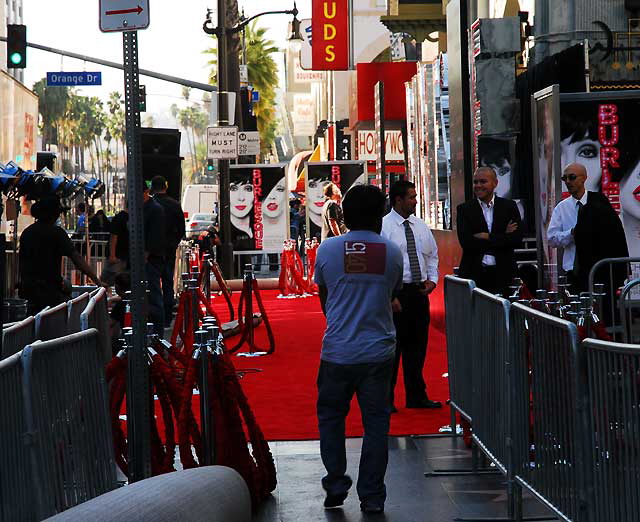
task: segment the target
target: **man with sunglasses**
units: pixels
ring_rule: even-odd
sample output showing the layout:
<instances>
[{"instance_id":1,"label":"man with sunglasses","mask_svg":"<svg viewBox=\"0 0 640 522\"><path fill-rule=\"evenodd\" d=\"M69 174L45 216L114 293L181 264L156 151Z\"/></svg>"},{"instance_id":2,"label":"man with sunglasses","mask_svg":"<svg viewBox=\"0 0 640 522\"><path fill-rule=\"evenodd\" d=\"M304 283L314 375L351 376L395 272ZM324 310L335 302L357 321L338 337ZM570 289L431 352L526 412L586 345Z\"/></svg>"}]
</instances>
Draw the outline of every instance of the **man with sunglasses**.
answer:
<instances>
[{"instance_id":1,"label":"man with sunglasses","mask_svg":"<svg viewBox=\"0 0 640 522\"><path fill-rule=\"evenodd\" d=\"M621 221L605 195L599 192L592 192L585 189L587 174L586 168L582 164L574 163L566 167L561 178L571 196L562 201L554 208L547 233L549 244L556 248L563 247L562 266L570 282L572 292L578 296L580 292L588 291L588 281L589 273L594 264L604 258L629 256L623 227ZM622 264L619 270L614 270L613 286L617 288L626 277L625 268ZM599 278L600 282L609 282L602 279L607 270L602 270Z\"/></svg>"}]
</instances>

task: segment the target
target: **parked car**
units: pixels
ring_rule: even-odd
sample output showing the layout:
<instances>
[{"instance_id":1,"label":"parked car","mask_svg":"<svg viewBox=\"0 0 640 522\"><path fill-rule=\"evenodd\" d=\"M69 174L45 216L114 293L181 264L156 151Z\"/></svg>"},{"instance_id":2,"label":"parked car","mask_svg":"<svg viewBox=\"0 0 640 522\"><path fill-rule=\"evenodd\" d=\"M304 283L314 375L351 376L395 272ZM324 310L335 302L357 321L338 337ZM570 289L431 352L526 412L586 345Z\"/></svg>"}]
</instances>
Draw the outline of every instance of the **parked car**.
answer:
<instances>
[{"instance_id":1,"label":"parked car","mask_svg":"<svg viewBox=\"0 0 640 522\"><path fill-rule=\"evenodd\" d=\"M207 229L214 224L215 220L215 214L205 214L197 213L187 220L186 225L186 233L187 237L193 237L198 235Z\"/></svg>"}]
</instances>

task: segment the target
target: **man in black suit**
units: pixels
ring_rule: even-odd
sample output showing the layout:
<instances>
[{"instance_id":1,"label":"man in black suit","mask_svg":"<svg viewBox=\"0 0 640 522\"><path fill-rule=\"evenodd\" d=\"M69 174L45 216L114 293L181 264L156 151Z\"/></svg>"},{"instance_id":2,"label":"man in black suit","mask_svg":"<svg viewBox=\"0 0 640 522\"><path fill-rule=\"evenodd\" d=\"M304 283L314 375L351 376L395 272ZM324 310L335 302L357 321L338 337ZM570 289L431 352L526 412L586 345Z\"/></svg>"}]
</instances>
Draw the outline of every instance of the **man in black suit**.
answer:
<instances>
[{"instance_id":1,"label":"man in black suit","mask_svg":"<svg viewBox=\"0 0 640 522\"><path fill-rule=\"evenodd\" d=\"M551 247L564 247L562 264L571 285L572 293L577 295L588 290L588 281L591 268L599 261L605 258L628 257L628 249L622 222L606 196L599 192L586 191L585 184L587 177L587 170L582 164L574 163L565 168L562 178L571 196L562 201L554 208L547 234ZM611 288L616 289L622 285L627 275L627 264L613 265L613 279L609 281L608 271L606 267L595 274L595 281L604 283L607 290L609 305L612 298ZM610 324L612 318L609 306L605 306L606 323Z\"/></svg>"},{"instance_id":2,"label":"man in black suit","mask_svg":"<svg viewBox=\"0 0 640 522\"><path fill-rule=\"evenodd\" d=\"M498 181L495 171L490 167L479 167L474 174L473 181L475 198L457 206L457 234L463 253L459 268L459 276L474 280L478 287L490 292L507 295L508 288L517 272L517 266L513 250L521 245L522 238L520 213L515 202L496 196L495 191Z\"/></svg>"}]
</instances>

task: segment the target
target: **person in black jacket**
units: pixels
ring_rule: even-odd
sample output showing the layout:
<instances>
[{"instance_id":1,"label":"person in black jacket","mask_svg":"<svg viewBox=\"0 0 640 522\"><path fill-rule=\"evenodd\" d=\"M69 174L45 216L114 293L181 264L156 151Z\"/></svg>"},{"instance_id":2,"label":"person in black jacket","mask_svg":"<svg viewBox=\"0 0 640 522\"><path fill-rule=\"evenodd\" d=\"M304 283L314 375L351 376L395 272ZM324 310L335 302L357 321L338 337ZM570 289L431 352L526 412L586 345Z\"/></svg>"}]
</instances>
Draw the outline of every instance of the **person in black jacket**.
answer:
<instances>
[{"instance_id":1,"label":"person in black jacket","mask_svg":"<svg viewBox=\"0 0 640 522\"><path fill-rule=\"evenodd\" d=\"M166 265L167 242L168 236L166 228L165 212L163 207L155 198L151 197L149 188L145 182L143 190L144 202L143 208L145 249L145 269L147 278L149 294L149 306L148 313L150 321L154 324L154 332L162 336L164 332L165 314L161 278Z\"/></svg>"},{"instance_id":2,"label":"person in black jacket","mask_svg":"<svg viewBox=\"0 0 640 522\"><path fill-rule=\"evenodd\" d=\"M165 213L165 222L167 235L165 259L161 276L165 319L165 325L170 325L173 317L173 309L175 304L174 285L174 275L176 260L176 251L180 242L185 237L185 224L184 213L179 203L167 194L168 182L163 176L157 175L151 179L151 190L154 195L154 200L158 202L163 208Z\"/></svg>"},{"instance_id":3,"label":"person in black jacket","mask_svg":"<svg viewBox=\"0 0 640 522\"><path fill-rule=\"evenodd\" d=\"M562 178L571 196L560 202L554 209L547 234L551 246L564 248L562 265L570 283L572 292L577 295L588 290L589 273L596 263L605 258L628 257L628 248L622 222L606 196L599 192L586 191L585 184L587 177L586 167L574 162L565 168ZM610 311L610 305L614 290L621 286L627 276L627 264L613 265L611 281L606 267L596 272L594 281L605 283L608 303L605 307L605 320L609 325L613 318Z\"/></svg>"},{"instance_id":4,"label":"person in black jacket","mask_svg":"<svg viewBox=\"0 0 640 522\"><path fill-rule=\"evenodd\" d=\"M478 287L490 292L506 296L508 288L517 272L517 266L513 250L521 245L522 238L520 213L515 202L496 196L495 191L498 181L495 171L490 167L478 167L474 174L473 181L475 198L457 206L457 234L463 253L459 268L459 276L474 280Z\"/></svg>"}]
</instances>

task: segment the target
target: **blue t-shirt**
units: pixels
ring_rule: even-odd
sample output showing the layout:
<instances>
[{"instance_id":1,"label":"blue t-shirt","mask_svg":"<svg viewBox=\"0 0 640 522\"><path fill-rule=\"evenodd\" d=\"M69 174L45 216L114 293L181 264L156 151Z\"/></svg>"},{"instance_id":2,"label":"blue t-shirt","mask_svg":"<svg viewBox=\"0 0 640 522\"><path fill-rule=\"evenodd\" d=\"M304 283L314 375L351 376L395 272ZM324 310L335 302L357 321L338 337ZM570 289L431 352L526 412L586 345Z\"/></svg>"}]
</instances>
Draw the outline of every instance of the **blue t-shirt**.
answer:
<instances>
[{"instance_id":1,"label":"blue t-shirt","mask_svg":"<svg viewBox=\"0 0 640 522\"><path fill-rule=\"evenodd\" d=\"M402 255L396 244L371 231L353 231L346 234L323 241L318 249L314 277L316 283L327 287L328 293L326 305L327 327L324 337L321 358L326 361L339 364L351 364L381 362L391 358L395 352L395 331L391 306L393 291L402 287L403 264Z\"/></svg>"}]
</instances>

